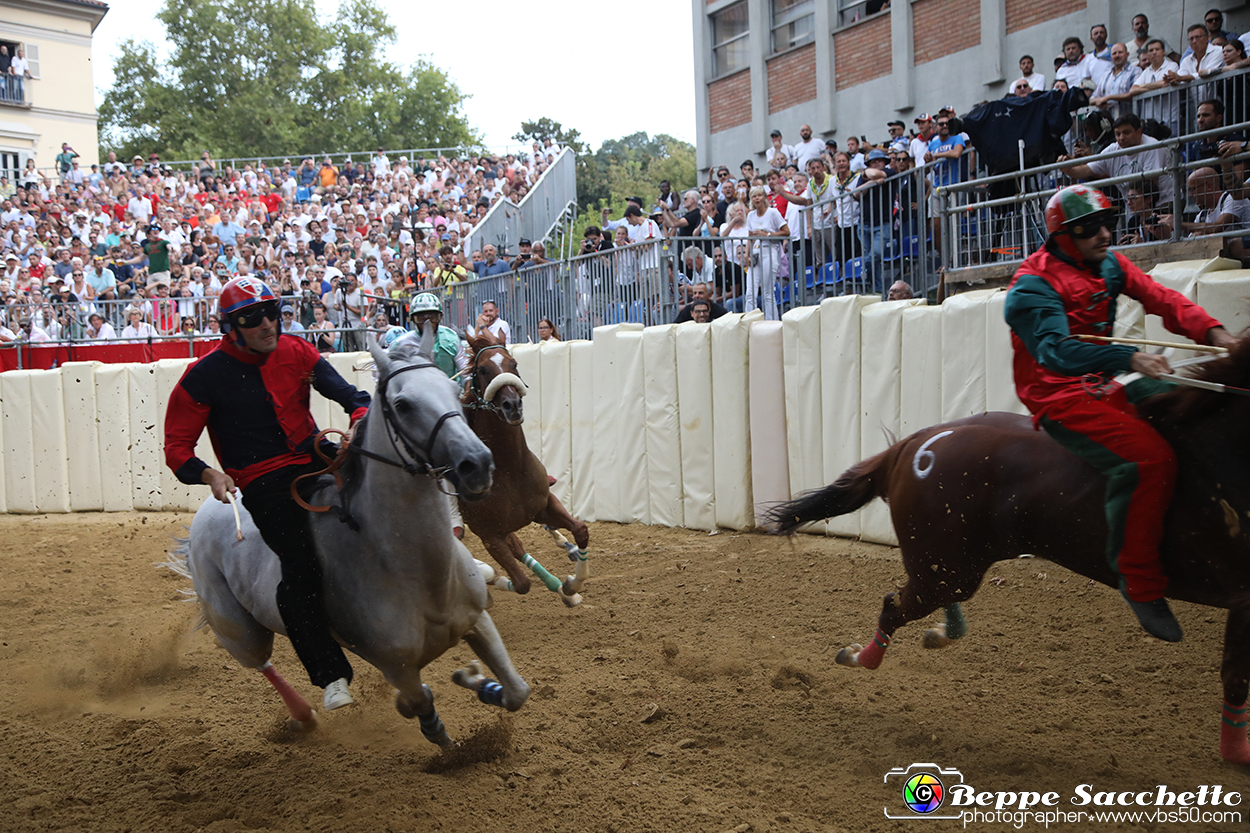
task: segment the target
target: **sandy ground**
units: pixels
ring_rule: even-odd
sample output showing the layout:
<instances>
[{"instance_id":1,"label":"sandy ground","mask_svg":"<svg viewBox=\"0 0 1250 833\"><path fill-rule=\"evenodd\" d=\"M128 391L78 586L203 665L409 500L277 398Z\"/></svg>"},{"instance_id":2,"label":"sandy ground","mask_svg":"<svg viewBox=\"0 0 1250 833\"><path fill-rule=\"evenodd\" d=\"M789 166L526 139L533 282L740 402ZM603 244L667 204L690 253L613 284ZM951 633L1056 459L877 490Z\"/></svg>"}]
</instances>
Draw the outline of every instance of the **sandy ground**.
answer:
<instances>
[{"instance_id":1,"label":"sandy ground","mask_svg":"<svg viewBox=\"0 0 1250 833\"><path fill-rule=\"evenodd\" d=\"M0 719L0 830L43 831L612 831L865 831L915 829L915 824L884 819L883 806L903 812L898 782L882 783L887 770L919 761L957 768L980 790L1059 790L1066 800L1078 783L1106 790L1186 789L1213 783L1250 795L1250 772L1222 764L1217 753L1223 612L1178 604L1188 641L1173 647L1143 637L1113 592L1040 561L1002 563L967 608L970 636L944 651L923 651L920 624L900 631L880 671L845 669L832 663L837 647L871 637L882 595L904 579L896 551L867 544L802 536L792 540L608 524L592 525L592 580L582 607L568 611L538 584L528 597L497 594L493 616L534 696L513 716L483 705L448 679L472 655L462 646L428 668L442 718L463 748L443 756L394 710L390 689L375 670L357 661L356 706L327 715L312 735L290 734L281 703L260 674L239 668L207 632L188 632L196 614L178 591L186 581L154 566L189 515L90 515L0 518L0 655L4 662ZM1246 830L1250 814L1239 824L1058 824L1058 830ZM274 662L310 698L317 697L282 638ZM536 528L524 538L549 566L563 572L562 555ZM1012 825L981 822L972 829L1012 830ZM958 822L926 822L953 831Z\"/></svg>"}]
</instances>

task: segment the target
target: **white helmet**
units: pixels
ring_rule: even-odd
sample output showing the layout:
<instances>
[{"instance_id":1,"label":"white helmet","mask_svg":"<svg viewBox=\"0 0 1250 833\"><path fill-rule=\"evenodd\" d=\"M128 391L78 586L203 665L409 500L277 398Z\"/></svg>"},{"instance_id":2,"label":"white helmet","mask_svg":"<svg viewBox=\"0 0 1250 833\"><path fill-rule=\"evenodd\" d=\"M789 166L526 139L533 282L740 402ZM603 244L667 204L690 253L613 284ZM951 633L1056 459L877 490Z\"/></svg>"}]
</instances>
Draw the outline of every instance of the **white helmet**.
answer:
<instances>
[{"instance_id":1,"label":"white helmet","mask_svg":"<svg viewBox=\"0 0 1250 833\"><path fill-rule=\"evenodd\" d=\"M432 293L424 292L415 296L410 303L409 308L409 313L410 317L422 312L437 312L441 314L443 311L442 305L437 296Z\"/></svg>"}]
</instances>

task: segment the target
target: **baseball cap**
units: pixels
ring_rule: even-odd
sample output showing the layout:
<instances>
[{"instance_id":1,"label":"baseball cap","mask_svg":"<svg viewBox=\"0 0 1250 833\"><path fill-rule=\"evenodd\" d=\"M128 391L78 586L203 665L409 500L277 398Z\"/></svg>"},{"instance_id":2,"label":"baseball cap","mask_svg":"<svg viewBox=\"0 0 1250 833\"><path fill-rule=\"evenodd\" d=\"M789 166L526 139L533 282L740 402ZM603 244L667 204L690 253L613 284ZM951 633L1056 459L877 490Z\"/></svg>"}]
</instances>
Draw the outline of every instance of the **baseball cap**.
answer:
<instances>
[{"instance_id":1,"label":"baseball cap","mask_svg":"<svg viewBox=\"0 0 1250 833\"><path fill-rule=\"evenodd\" d=\"M289 304L282 304L280 308L280 312L284 313L289 312L294 312L293 305Z\"/></svg>"},{"instance_id":2,"label":"baseball cap","mask_svg":"<svg viewBox=\"0 0 1250 833\"><path fill-rule=\"evenodd\" d=\"M449 234L444 233L441 237L440 240L446 241L450 241L450 239L451 239Z\"/></svg>"},{"instance_id":3,"label":"baseball cap","mask_svg":"<svg viewBox=\"0 0 1250 833\"><path fill-rule=\"evenodd\" d=\"M782 136L781 131L777 129L773 129L770 134L771 137L778 137Z\"/></svg>"},{"instance_id":4,"label":"baseball cap","mask_svg":"<svg viewBox=\"0 0 1250 833\"><path fill-rule=\"evenodd\" d=\"M914 123L918 123L928 121L932 121L932 116L928 113L923 113L915 119L914 118Z\"/></svg>"},{"instance_id":5,"label":"baseball cap","mask_svg":"<svg viewBox=\"0 0 1250 833\"><path fill-rule=\"evenodd\" d=\"M532 241L526 238L520 238L518 245L532 245Z\"/></svg>"},{"instance_id":6,"label":"baseball cap","mask_svg":"<svg viewBox=\"0 0 1250 833\"><path fill-rule=\"evenodd\" d=\"M905 124L901 121L897 120L887 121L887 127L891 127L896 126L903 128L905 128Z\"/></svg>"},{"instance_id":7,"label":"baseball cap","mask_svg":"<svg viewBox=\"0 0 1250 833\"><path fill-rule=\"evenodd\" d=\"M888 160L889 156L886 152L878 148L874 148L866 157L866 161L883 160Z\"/></svg>"}]
</instances>

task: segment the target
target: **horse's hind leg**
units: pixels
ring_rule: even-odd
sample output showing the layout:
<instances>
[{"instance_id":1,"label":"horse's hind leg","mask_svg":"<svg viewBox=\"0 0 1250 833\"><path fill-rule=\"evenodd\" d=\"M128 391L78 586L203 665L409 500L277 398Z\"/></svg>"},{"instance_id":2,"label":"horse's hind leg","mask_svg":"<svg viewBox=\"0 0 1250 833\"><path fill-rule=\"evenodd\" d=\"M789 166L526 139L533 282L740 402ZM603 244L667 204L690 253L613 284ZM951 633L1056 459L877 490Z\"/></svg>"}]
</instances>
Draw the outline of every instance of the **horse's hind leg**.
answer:
<instances>
[{"instance_id":1,"label":"horse's hind leg","mask_svg":"<svg viewBox=\"0 0 1250 833\"><path fill-rule=\"evenodd\" d=\"M967 625L960 603L953 603L945 607L945 622L925 631L923 637L923 646L928 649L943 648L967 634Z\"/></svg>"},{"instance_id":2,"label":"horse's hind leg","mask_svg":"<svg viewBox=\"0 0 1250 833\"><path fill-rule=\"evenodd\" d=\"M476 662L453 673L452 679L454 683L475 692L481 702L514 711L518 710L528 699L530 688L514 667L501 638L488 613L483 612L472 630L465 634L463 639L498 678L499 683L482 674L480 666Z\"/></svg>"},{"instance_id":3,"label":"horse's hind leg","mask_svg":"<svg viewBox=\"0 0 1250 833\"><path fill-rule=\"evenodd\" d=\"M516 538L515 533L503 538L487 538L479 536L487 550L507 575L506 579L500 577L495 580L495 586L505 589L509 589L521 594L527 593L531 586L530 579L521 568L518 559L514 554L510 539ZM523 555L523 547L519 548Z\"/></svg>"},{"instance_id":4,"label":"horse's hind leg","mask_svg":"<svg viewBox=\"0 0 1250 833\"><path fill-rule=\"evenodd\" d=\"M315 714L308 703L278 672L271 662L266 661L259 670L268 679L287 707L291 717L288 725L292 728L303 731L313 728L316 723Z\"/></svg>"},{"instance_id":5,"label":"horse's hind leg","mask_svg":"<svg viewBox=\"0 0 1250 833\"><path fill-rule=\"evenodd\" d=\"M445 749L454 746L454 741L450 738L442 721L435 710L432 690L422 682L420 669L413 669L405 666L395 673L386 673L387 680L398 689L395 696L396 710L407 719L418 719L422 733L426 739Z\"/></svg>"},{"instance_id":6,"label":"horse's hind leg","mask_svg":"<svg viewBox=\"0 0 1250 833\"><path fill-rule=\"evenodd\" d=\"M585 524L571 515L553 494L549 494L548 503L544 510L535 516L535 521L544 524L556 542L563 548L574 565L574 574L565 578L562 588L562 596L567 606L573 606L582 600L577 595L589 577L588 564L588 548L589 542L588 529ZM563 528L572 533L576 543L571 543L557 531ZM571 601L576 596L576 602Z\"/></svg>"},{"instance_id":7,"label":"horse's hind leg","mask_svg":"<svg viewBox=\"0 0 1250 833\"><path fill-rule=\"evenodd\" d=\"M942 570L929 575L916 571L900 591L886 594L874 639L866 648L857 644L840 649L835 659L838 664L873 669L879 667L893 633L904 624L927 616L939 607L951 605L970 596L972 591L955 590L945 581L940 578ZM975 583L967 582L975 589Z\"/></svg>"},{"instance_id":8,"label":"horse's hind leg","mask_svg":"<svg viewBox=\"0 0 1250 833\"><path fill-rule=\"evenodd\" d=\"M1227 620L1221 673L1224 695L1219 750L1222 757L1231 763L1250 764L1250 746L1247 742L1247 697L1250 692L1250 604L1230 608Z\"/></svg>"}]
</instances>

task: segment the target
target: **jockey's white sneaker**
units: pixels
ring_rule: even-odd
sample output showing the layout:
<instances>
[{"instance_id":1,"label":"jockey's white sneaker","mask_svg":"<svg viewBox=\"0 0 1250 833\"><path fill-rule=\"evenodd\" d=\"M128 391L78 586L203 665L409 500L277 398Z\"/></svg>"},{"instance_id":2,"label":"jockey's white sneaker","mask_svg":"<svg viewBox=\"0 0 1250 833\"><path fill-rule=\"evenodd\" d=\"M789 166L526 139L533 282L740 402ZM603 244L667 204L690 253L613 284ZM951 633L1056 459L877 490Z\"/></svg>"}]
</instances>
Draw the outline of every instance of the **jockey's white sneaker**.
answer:
<instances>
[{"instance_id":1,"label":"jockey's white sneaker","mask_svg":"<svg viewBox=\"0 0 1250 833\"><path fill-rule=\"evenodd\" d=\"M346 678L339 678L325 688L323 704L324 709L328 711L350 705L355 702L348 689L348 682Z\"/></svg>"}]
</instances>

